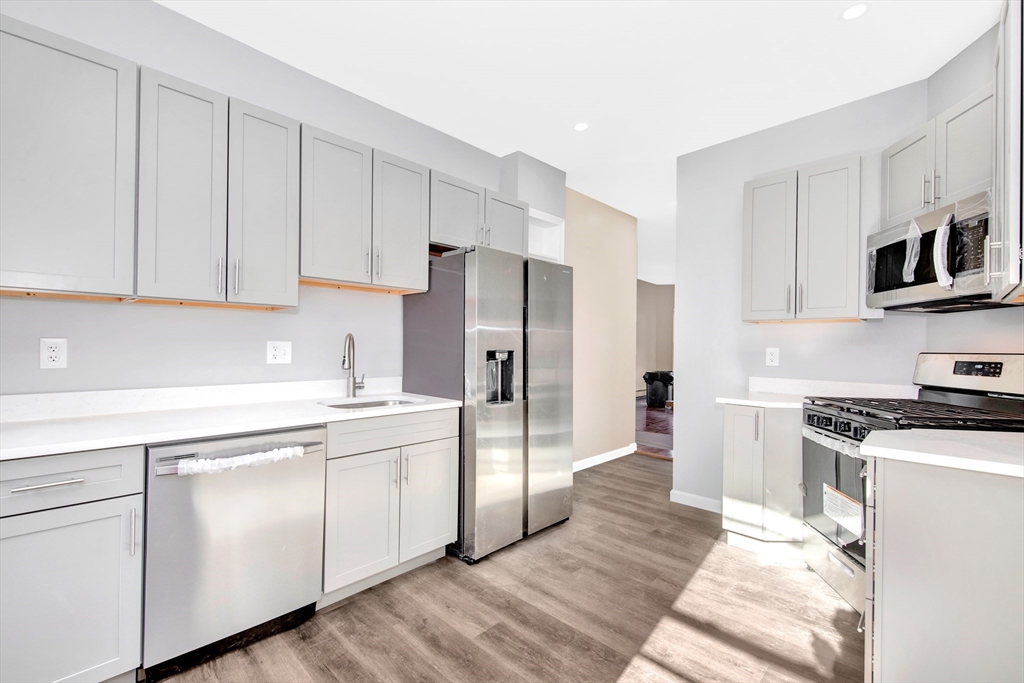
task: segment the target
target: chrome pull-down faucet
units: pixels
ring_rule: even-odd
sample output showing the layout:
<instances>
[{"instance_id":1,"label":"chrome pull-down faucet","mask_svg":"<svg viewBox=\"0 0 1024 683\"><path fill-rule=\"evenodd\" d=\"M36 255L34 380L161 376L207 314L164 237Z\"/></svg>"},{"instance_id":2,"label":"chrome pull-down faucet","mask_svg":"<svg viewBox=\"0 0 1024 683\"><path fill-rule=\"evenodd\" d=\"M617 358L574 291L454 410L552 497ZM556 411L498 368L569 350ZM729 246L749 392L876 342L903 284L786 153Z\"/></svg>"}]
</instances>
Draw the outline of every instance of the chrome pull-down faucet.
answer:
<instances>
[{"instance_id":1,"label":"chrome pull-down faucet","mask_svg":"<svg viewBox=\"0 0 1024 683\"><path fill-rule=\"evenodd\" d=\"M345 336L344 344L342 366L342 370L348 370L349 373L347 378L348 396L352 398L356 397L356 391L365 388L364 380L365 378L365 372L361 380L356 381L355 360L355 344L353 335L349 333Z\"/></svg>"}]
</instances>

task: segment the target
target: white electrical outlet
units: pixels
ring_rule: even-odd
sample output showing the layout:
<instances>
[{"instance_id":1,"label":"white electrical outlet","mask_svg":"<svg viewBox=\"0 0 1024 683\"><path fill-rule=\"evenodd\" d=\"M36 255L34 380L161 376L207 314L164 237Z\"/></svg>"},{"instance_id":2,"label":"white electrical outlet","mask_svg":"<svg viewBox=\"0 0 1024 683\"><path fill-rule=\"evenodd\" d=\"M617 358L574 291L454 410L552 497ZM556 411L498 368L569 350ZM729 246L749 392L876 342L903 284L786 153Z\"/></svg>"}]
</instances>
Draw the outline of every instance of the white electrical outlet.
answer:
<instances>
[{"instance_id":1,"label":"white electrical outlet","mask_svg":"<svg viewBox=\"0 0 1024 683\"><path fill-rule=\"evenodd\" d=\"M67 339L61 338L40 338L40 369L62 369L67 367L67 352L68 350Z\"/></svg>"},{"instance_id":2,"label":"white electrical outlet","mask_svg":"<svg viewBox=\"0 0 1024 683\"><path fill-rule=\"evenodd\" d=\"M766 366L779 366L779 348L766 348L766 353L765 360Z\"/></svg>"},{"instance_id":3,"label":"white electrical outlet","mask_svg":"<svg viewBox=\"0 0 1024 683\"><path fill-rule=\"evenodd\" d=\"M267 341L267 364L290 364L292 359L292 343L289 341Z\"/></svg>"}]
</instances>

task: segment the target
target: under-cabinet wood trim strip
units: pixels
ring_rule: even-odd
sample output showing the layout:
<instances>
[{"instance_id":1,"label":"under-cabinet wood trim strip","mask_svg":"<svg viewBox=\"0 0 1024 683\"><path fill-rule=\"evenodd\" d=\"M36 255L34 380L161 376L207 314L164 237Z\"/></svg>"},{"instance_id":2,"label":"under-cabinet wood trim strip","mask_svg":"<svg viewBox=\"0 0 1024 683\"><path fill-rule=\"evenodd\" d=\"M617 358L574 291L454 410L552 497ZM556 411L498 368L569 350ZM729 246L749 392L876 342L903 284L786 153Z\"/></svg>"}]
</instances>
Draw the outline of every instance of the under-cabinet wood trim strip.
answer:
<instances>
[{"instance_id":1,"label":"under-cabinet wood trim strip","mask_svg":"<svg viewBox=\"0 0 1024 683\"><path fill-rule=\"evenodd\" d=\"M331 281L326 281L309 278L299 278L299 285L304 286L343 290L361 291L366 292L382 294L401 295L417 293L417 290L413 290L377 287L372 286Z\"/></svg>"},{"instance_id":2,"label":"under-cabinet wood trim strip","mask_svg":"<svg viewBox=\"0 0 1024 683\"><path fill-rule=\"evenodd\" d=\"M287 307L262 306L231 303L187 301L146 298L137 298L103 295L35 291L27 290L0 289L0 296L56 300L83 301L107 303L132 303L156 305L209 308L262 311L274 311L283 310Z\"/></svg>"}]
</instances>

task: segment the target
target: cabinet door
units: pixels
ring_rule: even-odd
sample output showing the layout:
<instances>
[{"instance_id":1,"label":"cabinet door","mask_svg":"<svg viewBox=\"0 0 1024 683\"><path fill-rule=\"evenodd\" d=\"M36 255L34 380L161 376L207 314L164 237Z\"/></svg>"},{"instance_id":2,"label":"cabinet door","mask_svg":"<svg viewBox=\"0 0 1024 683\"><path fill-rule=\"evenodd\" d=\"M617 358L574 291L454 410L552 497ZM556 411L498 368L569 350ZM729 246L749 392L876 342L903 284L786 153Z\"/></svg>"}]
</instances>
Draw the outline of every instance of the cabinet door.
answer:
<instances>
[{"instance_id":1,"label":"cabinet door","mask_svg":"<svg viewBox=\"0 0 1024 683\"><path fill-rule=\"evenodd\" d=\"M132 296L134 291L135 247L137 92L137 64L6 17L0 17L0 254L0 287Z\"/></svg>"},{"instance_id":2,"label":"cabinet door","mask_svg":"<svg viewBox=\"0 0 1024 683\"><path fill-rule=\"evenodd\" d=\"M226 300L227 180L228 96L142 66L140 82L138 261L137 292L138 296L215 302Z\"/></svg>"},{"instance_id":3,"label":"cabinet door","mask_svg":"<svg viewBox=\"0 0 1024 683\"><path fill-rule=\"evenodd\" d=\"M724 408L723 475L723 529L743 534L758 539L762 539L764 524L764 409L726 404Z\"/></svg>"},{"instance_id":4,"label":"cabinet door","mask_svg":"<svg viewBox=\"0 0 1024 683\"><path fill-rule=\"evenodd\" d=\"M1011 301L1024 294L1021 282L1021 101L1021 70L1022 26L1020 2L1004 2L1000 20L994 84L996 104L996 170L993 215L989 225L992 292L995 299Z\"/></svg>"},{"instance_id":5,"label":"cabinet door","mask_svg":"<svg viewBox=\"0 0 1024 683\"><path fill-rule=\"evenodd\" d=\"M246 304L281 306L298 305L299 228L299 122L233 98L229 99L228 246L228 301Z\"/></svg>"},{"instance_id":6,"label":"cabinet door","mask_svg":"<svg viewBox=\"0 0 1024 683\"><path fill-rule=\"evenodd\" d=\"M395 566L399 561L399 492L400 448L327 460L326 469L326 507L324 561L324 593L330 592Z\"/></svg>"},{"instance_id":7,"label":"cabinet door","mask_svg":"<svg viewBox=\"0 0 1024 683\"><path fill-rule=\"evenodd\" d=\"M794 298L796 250L796 221L797 175L795 171L744 183L744 195L742 292L743 320L750 321L792 319L795 314Z\"/></svg>"},{"instance_id":8,"label":"cabinet door","mask_svg":"<svg viewBox=\"0 0 1024 683\"><path fill-rule=\"evenodd\" d=\"M972 195L992 188L994 164L994 129L995 101L992 84L990 83L937 117L935 121L936 132L935 143L936 154L934 200L930 207L936 208L964 199Z\"/></svg>"},{"instance_id":9,"label":"cabinet door","mask_svg":"<svg viewBox=\"0 0 1024 683\"><path fill-rule=\"evenodd\" d=\"M304 277L369 284L371 281L372 199L372 148L302 123L301 253L300 274Z\"/></svg>"},{"instance_id":10,"label":"cabinet door","mask_svg":"<svg viewBox=\"0 0 1024 683\"><path fill-rule=\"evenodd\" d=\"M141 664L142 558L144 495L129 496L0 519L0 665L0 679L7 681L101 681L134 669Z\"/></svg>"},{"instance_id":11,"label":"cabinet door","mask_svg":"<svg viewBox=\"0 0 1024 683\"><path fill-rule=\"evenodd\" d=\"M402 484L401 507L400 561L404 562L431 550L444 546L457 540L459 438L451 438L402 448Z\"/></svg>"},{"instance_id":12,"label":"cabinet door","mask_svg":"<svg viewBox=\"0 0 1024 683\"><path fill-rule=\"evenodd\" d=\"M935 121L930 121L918 130L897 142L882 153L881 228L885 229L911 219L931 209L929 190L935 157Z\"/></svg>"},{"instance_id":13,"label":"cabinet door","mask_svg":"<svg viewBox=\"0 0 1024 683\"><path fill-rule=\"evenodd\" d=\"M486 246L522 255L527 254L527 241L529 225L529 207L526 203L486 190L486 219L485 242Z\"/></svg>"},{"instance_id":14,"label":"cabinet door","mask_svg":"<svg viewBox=\"0 0 1024 683\"><path fill-rule=\"evenodd\" d=\"M430 242L456 247L464 247L482 244L484 240L485 207L485 189L442 173L432 170L430 175L431 179L430 196Z\"/></svg>"},{"instance_id":15,"label":"cabinet door","mask_svg":"<svg viewBox=\"0 0 1024 683\"><path fill-rule=\"evenodd\" d=\"M857 318L859 311L860 157L852 157L835 162L799 170L798 187L797 234L797 281L796 318L803 319Z\"/></svg>"},{"instance_id":16,"label":"cabinet door","mask_svg":"<svg viewBox=\"0 0 1024 683\"><path fill-rule=\"evenodd\" d=\"M426 291L428 286L429 210L429 169L375 149L373 153L374 164L373 183L373 284L404 289Z\"/></svg>"}]
</instances>

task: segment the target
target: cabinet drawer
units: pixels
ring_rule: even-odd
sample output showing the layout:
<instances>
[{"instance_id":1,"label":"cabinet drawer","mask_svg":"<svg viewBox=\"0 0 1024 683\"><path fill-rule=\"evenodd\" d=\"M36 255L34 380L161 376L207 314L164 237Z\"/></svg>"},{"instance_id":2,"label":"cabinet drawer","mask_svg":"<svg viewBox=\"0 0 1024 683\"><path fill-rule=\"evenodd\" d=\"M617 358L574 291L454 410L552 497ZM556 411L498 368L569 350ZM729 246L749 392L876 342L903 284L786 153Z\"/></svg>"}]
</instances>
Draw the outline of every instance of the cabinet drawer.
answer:
<instances>
[{"instance_id":1,"label":"cabinet drawer","mask_svg":"<svg viewBox=\"0 0 1024 683\"><path fill-rule=\"evenodd\" d=\"M353 420L328 424L327 458L329 459L459 436L459 408Z\"/></svg>"},{"instance_id":2,"label":"cabinet drawer","mask_svg":"<svg viewBox=\"0 0 1024 683\"><path fill-rule=\"evenodd\" d=\"M8 461L0 463L0 518L14 515L143 492L144 488L145 462L144 447L138 446Z\"/></svg>"}]
</instances>

